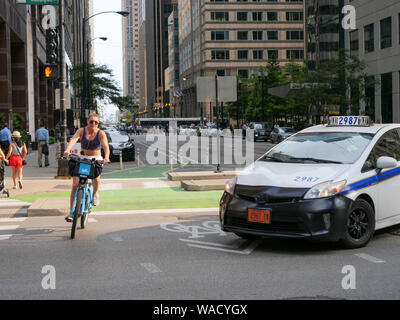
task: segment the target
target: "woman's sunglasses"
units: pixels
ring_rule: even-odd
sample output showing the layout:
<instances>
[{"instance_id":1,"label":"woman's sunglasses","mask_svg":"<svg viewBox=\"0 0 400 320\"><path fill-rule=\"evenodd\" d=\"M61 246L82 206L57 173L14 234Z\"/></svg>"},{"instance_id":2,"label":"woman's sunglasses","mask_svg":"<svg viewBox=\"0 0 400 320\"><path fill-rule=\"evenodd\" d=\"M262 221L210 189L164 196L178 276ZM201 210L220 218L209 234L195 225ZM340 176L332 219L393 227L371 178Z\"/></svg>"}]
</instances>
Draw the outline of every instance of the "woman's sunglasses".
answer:
<instances>
[{"instance_id":1,"label":"woman's sunglasses","mask_svg":"<svg viewBox=\"0 0 400 320\"><path fill-rule=\"evenodd\" d=\"M99 122L92 120L90 120L89 123L92 124L98 125L99 123Z\"/></svg>"}]
</instances>

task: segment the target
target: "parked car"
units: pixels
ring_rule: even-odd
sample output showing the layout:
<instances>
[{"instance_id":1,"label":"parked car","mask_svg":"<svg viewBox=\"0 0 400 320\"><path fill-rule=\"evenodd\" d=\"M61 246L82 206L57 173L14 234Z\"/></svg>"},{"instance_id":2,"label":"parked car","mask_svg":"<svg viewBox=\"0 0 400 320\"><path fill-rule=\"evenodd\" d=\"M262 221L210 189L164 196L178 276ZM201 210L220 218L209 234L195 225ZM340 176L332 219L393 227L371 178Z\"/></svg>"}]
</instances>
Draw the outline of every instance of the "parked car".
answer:
<instances>
[{"instance_id":1,"label":"parked car","mask_svg":"<svg viewBox=\"0 0 400 320\"><path fill-rule=\"evenodd\" d=\"M270 139L272 143L279 143L281 142L295 133L297 132L292 128L290 127L279 127L273 129L270 135Z\"/></svg>"},{"instance_id":2,"label":"parked car","mask_svg":"<svg viewBox=\"0 0 400 320\"><path fill-rule=\"evenodd\" d=\"M270 137L270 135L272 130L268 124L269 123L264 122L260 123L255 123L253 122L249 124L249 129L254 130L254 141L263 140L263 141L267 141Z\"/></svg>"},{"instance_id":3,"label":"parked car","mask_svg":"<svg viewBox=\"0 0 400 320\"><path fill-rule=\"evenodd\" d=\"M135 161L135 149L134 140L129 137L129 135L124 132L112 131L105 131L109 143L110 151L110 161L119 161L120 151L122 151L122 157L124 161ZM104 158L104 151L102 148L102 155Z\"/></svg>"}]
</instances>

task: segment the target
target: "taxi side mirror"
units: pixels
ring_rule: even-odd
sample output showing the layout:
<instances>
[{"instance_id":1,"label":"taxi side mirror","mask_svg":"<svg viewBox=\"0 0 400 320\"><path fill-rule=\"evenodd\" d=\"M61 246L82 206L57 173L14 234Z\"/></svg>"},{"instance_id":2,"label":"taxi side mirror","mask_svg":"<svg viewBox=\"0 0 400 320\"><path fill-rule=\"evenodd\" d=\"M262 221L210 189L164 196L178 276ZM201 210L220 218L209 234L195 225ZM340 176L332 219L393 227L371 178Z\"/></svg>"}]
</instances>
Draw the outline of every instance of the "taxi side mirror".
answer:
<instances>
[{"instance_id":1,"label":"taxi side mirror","mask_svg":"<svg viewBox=\"0 0 400 320\"><path fill-rule=\"evenodd\" d=\"M397 160L391 157L381 156L383 157L379 157L377 161L377 169L380 171L378 172L379 174L382 169L385 169L397 167Z\"/></svg>"}]
</instances>

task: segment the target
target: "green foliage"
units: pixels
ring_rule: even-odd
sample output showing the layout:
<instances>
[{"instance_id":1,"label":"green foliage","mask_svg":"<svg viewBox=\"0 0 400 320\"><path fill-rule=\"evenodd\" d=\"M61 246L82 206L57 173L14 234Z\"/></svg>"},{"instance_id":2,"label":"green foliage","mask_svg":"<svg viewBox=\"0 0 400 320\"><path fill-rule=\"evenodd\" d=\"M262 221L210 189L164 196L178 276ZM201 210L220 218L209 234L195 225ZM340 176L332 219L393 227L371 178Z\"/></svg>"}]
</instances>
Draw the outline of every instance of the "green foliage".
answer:
<instances>
[{"instance_id":1,"label":"green foliage","mask_svg":"<svg viewBox=\"0 0 400 320\"><path fill-rule=\"evenodd\" d=\"M121 91L118 87L116 82L113 78L114 76L111 69L110 69L105 65L101 65L89 64L88 69L89 79L88 79L90 91L89 97L89 101L92 101L93 106L96 98L102 100L106 98L110 99L114 103L116 103L118 107L122 108L117 102L121 101L122 98L120 92ZM72 83L75 88L83 88L83 71L84 69L82 64L74 66L71 73L72 75ZM78 90L77 97L84 100L83 94L83 90Z\"/></svg>"}]
</instances>

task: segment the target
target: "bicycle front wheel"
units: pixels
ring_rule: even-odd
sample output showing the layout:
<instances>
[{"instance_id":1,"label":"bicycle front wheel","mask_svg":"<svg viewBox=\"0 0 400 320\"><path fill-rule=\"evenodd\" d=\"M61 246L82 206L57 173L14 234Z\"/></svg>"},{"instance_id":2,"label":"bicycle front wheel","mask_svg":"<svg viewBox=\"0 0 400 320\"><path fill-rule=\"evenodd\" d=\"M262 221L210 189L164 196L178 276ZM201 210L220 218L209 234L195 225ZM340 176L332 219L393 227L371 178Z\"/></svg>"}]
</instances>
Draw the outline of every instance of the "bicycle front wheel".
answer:
<instances>
[{"instance_id":1,"label":"bicycle front wheel","mask_svg":"<svg viewBox=\"0 0 400 320\"><path fill-rule=\"evenodd\" d=\"M74 239L75 235L76 228L78 217L81 216L81 212L82 208L81 204L83 195L83 190L81 189L80 188L77 192L76 200L75 204L75 208L73 218L71 233L71 239Z\"/></svg>"},{"instance_id":2,"label":"bicycle front wheel","mask_svg":"<svg viewBox=\"0 0 400 320\"><path fill-rule=\"evenodd\" d=\"M87 193L85 199L86 204L85 205L85 209L86 211L82 213L81 218L81 229L84 229L88 219L89 210L89 192L91 191L87 191Z\"/></svg>"}]
</instances>

